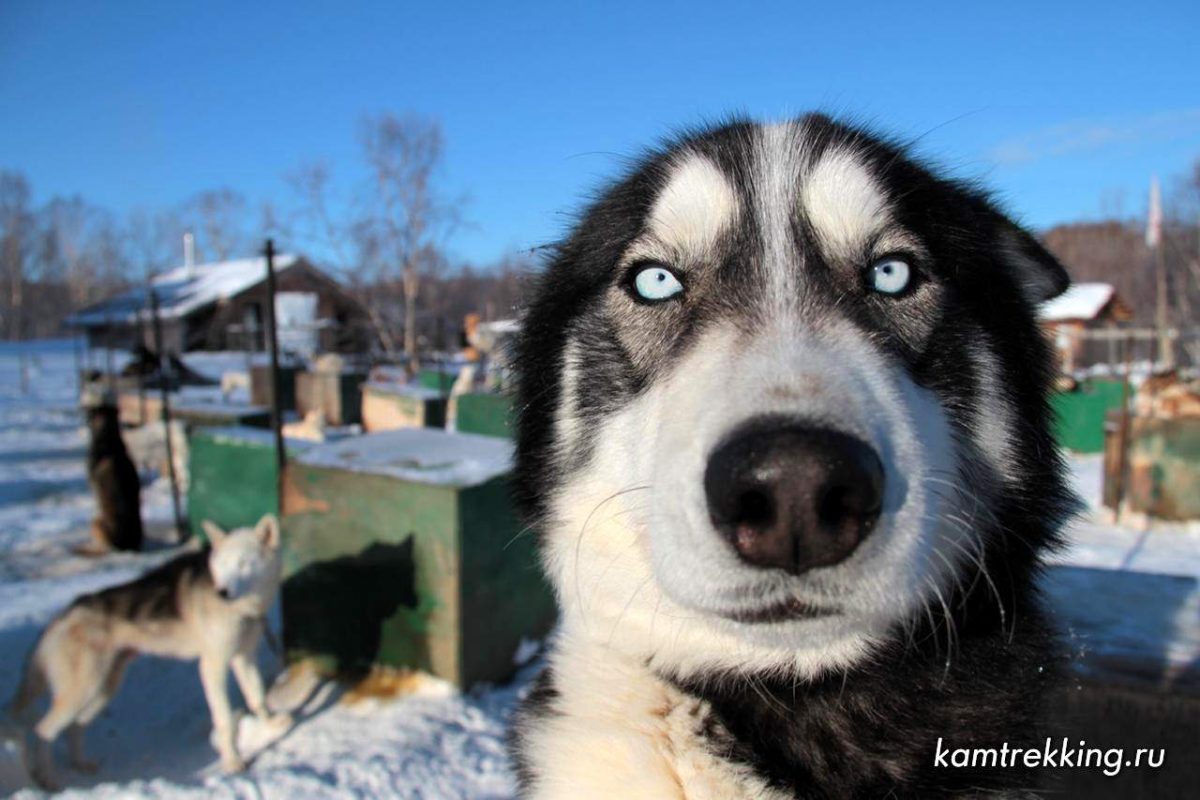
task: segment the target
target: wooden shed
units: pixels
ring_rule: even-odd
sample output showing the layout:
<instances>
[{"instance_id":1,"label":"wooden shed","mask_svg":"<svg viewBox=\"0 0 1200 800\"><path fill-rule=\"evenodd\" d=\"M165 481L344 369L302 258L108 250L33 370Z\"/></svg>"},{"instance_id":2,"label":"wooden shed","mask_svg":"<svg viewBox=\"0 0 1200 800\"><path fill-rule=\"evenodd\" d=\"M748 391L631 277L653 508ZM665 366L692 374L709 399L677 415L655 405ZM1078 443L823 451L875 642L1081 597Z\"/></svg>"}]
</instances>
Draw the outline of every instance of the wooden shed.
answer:
<instances>
[{"instance_id":1,"label":"wooden shed","mask_svg":"<svg viewBox=\"0 0 1200 800\"><path fill-rule=\"evenodd\" d=\"M1039 316L1054 345L1064 374L1070 374L1079 366L1088 331L1113 328L1132 319L1132 311L1117 295L1112 284L1093 282L1072 284L1063 294L1043 304L1039 310Z\"/></svg>"},{"instance_id":2,"label":"wooden shed","mask_svg":"<svg viewBox=\"0 0 1200 800\"><path fill-rule=\"evenodd\" d=\"M200 264L186 264L154 277L150 283L158 303L165 352L175 354L197 350L226 350L259 351L265 349L266 265L262 257ZM305 355L321 352L363 352L371 341L366 311L339 284L300 255L280 255L274 260L277 273L276 317L281 349ZM64 320L66 326L84 331L92 347L132 348L140 342L154 349L150 298L147 286L139 286L83 309Z\"/></svg>"}]
</instances>

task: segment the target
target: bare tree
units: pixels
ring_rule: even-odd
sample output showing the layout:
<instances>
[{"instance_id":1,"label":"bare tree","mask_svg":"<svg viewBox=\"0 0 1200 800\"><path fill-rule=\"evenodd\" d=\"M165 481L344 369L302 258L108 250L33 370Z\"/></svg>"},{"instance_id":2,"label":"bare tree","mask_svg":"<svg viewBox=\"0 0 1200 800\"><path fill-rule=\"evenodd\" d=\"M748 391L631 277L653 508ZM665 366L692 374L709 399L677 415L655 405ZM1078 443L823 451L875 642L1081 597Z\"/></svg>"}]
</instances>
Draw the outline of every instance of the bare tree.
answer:
<instances>
[{"instance_id":1,"label":"bare tree","mask_svg":"<svg viewBox=\"0 0 1200 800\"><path fill-rule=\"evenodd\" d=\"M436 120L409 114L401 116L382 114L364 119L361 128L361 138L365 160L370 171L370 183L364 199L365 214L356 227L356 236L375 284L385 289L400 285L404 303L403 344L410 372L415 372L418 366L417 320L421 277L437 274L443 262L441 254L445 241L458 225L461 202L443 200L435 186L437 172L443 159L444 140L440 124ZM394 350L394 337L389 328L380 333L387 349Z\"/></svg>"},{"instance_id":2,"label":"bare tree","mask_svg":"<svg viewBox=\"0 0 1200 800\"><path fill-rule=\"evenodd\" d=\"M418 368L418 321L422 305L421 280L436 277L444 267L444 244L459 224L462 200L445 200L436 185L445 145L438 121L412 115L381 115L364 119L359 132L369 177L361 190L347 197L337 196L331 169L323 162L310 163L288 174L285 179L299 200L299 209L286 221L276 216L273 222L293 240L303 242L328 253L344 271L367 312L381 348L393 359L403 350L411 372ZM396 313L402 303L403 314Z\"/></svg>"},{"instance_id":3,"label":"bare tree","mask_svg":"<svg viewBox=\"0 0 1200 800\"><path fill-rule=\"evenodd\" d=\"M33 225L33 216L30 210L30 187L24 176L16 172L0 171L0 277L3 281L5 297L3 320L6 335L11 341L22 337L24 321L24 291L27 278L26 271Z\"/></svg>"},{"instance_id":4,"label":"bare tree","mask_svg":"<svg viewBox=\"0 0 1200 800\"><path fill-rule=\"evenodd\" d=\"M1108 281L1133 309L1136 323L1145 326L1153 325L1156 302L1156 258L1146 245L1144 219L1111 220L1055 226L1044 235L1046 245L1064 262L1075 281ZM1165 204L1161 243L1164 270L1168 288L1170 325L1193 328L1197 325L1196 309L1200 307L1200 160L1187 173L1176 179L1169 201Z\"/></svg>"},{"instance_id":5,"label":"bare tree","mask_svg":"<svg viewBox=\"0 0 1200 800\"><path fill-rule=\"evenodd\" d=\"M153 212L144 210L137 210L129 214L125 224L123 239L127 262L130 267L130 280L137 283L148 280L155 274L179 264L182 252L182 239L187 227L178 214L172 211Z\"/></svg>"},{"instance_id":6,"label":"bare tree","mask_svg":"<svg viewBox=\"0 0 1200 800\"><path fill-rule=\"evenodd\" d=\"M223 261L247 251L249 240L245 225L247 217L245 197L240 193L228 187L198 192L183 205L182 214L186 224L196 236L199 248L212 261Z\"/></svg>"},{"instance_id":7,"label":"bare tree","mask_svg":"<svg viewBox=\"0 0 1200 800\"><path fill-rule=\"evenodd\" d=\"M515 316L525 294L527 280L535 268L534 260L526 254L514 253L505 256L495 263L478 268L470 265L460 265L434 278L423 281L421 290L422 306L437 318L450 321L457 326L468 313L478 313L485 322Z\"/></svg>"},{"instance_id":8,"label":"bare tree","mask_svg":"<svg viewBox=\"0 0 1200 800\"><path fill-rule=\"evenodd\" d=\"M121 242L122 235L114 219L107 211L91 205L78 196L52 198L41 211L42 225L42 246L39 252L41 279L65 281L72 308L79 308L125 286L128 278L128 267Z\"/></svg>"},{"instance_id":9,"label":"bare tree","mask_svg":"<svg viewBox=\"0 0 1200 800\"><path fill-rule=\"evenodd\" d=\"M352 203L341 202L335 190L332 171L326 163L318 161L305 164L285 175L285 180L298 200L298 208L289 216L281 216L272 208L264 212L264 221L269 220L268 230L282 238L327 255L329 263L323 264L333 272L342 272L351 284L351 288L367 313L379 344L390 357L395 357L395 346L385 306L365 279L366 266L373 256L370 239L362 233L365 226L360 209Z\"/></svg>"},{"instance_id":10,"label":"bare tree","mask_svg":"<svg viewBox=\"0 0 1200 800\"><path fill-rule=\"evenodd\" d=\"M1195 326L1198 322L1194 310L1200 306L1200 158L1196 158L1189 172L1177 179L1175 189L1167 206L1163 240L1165 261L1169 271L1168 280L1171 284L1178 312L1176 324L1184 326Z\"/></svg>"}]
</instances>

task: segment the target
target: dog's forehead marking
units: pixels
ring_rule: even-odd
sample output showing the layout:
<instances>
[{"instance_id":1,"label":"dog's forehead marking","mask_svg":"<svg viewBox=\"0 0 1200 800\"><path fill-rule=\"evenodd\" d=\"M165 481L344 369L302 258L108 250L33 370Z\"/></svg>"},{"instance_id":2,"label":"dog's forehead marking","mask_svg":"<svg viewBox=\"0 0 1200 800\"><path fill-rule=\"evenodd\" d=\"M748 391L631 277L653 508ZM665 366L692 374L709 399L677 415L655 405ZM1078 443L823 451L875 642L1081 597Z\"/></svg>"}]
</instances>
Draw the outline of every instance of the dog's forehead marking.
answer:
<instances>
[{"instance_id":1,"label":"dog's forehead marking","mask_svg":"<svg viewBox=\"0 0 1200 800\"><path fill-rule=\"evenodd\" d=\"M685 152L672 163L665 183L650 211L647 224L648 231L655 241L684 255L702 256L713 248L721 235L732 223L738 212L738 200L733 188L723 172L708 158L695 152Z\"/></svg>"},{"instance_id":2,"label":"dog's forehead marking","mask_svg":"<svg viewBox=\"0 0 1200 800\"><path fill-rule=\"evenodd\" d=\"M795 216L796 181L805 156L802 129L790 123L763 126L758 143L755 196L757 217L763 249L762 260L768 294L786 311L796 293L796 253L793 235Z\"/></svg>"},{"instance_id":3,"label":"dog's forehead marking","mask_svg":"<svg viewBox=\"0 0 1200 800\"><path fill-rule=\"evenodd\" d=\"M801 210L811 227L826 258L851 261L861 254L869 242L890 223L890 209L886 193L859 154L846 145L835 145L821 154L804 177L800 196Z\"/></svg>"}]
</instances>

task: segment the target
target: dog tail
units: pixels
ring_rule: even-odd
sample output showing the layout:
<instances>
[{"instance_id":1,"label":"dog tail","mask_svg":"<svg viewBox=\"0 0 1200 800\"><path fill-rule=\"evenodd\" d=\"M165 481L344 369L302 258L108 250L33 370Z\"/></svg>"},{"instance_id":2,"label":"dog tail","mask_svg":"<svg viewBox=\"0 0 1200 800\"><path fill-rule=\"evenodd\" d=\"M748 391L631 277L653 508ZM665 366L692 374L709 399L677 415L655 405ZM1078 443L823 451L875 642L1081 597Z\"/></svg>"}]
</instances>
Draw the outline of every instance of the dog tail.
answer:
<instances>
[{"instance_id":1,"label":"dog tail","mask_svg":"<svg viewBox=\"0 0 1200 800\"><path fill-rule=\"evenodd\" d=\"M48 687L44 671L41 666L40 651L40 639L35 645L27 660L21 681L9 705L9 714L12 719L23 722L27 717L30 706L46 692Z\"/></svg>"},{"instance_id":2,"label":"dog tail","mask_svg":"<svg viewBox=\"0 0 1200 800\"><path fill-rule=\"evenodd\" d=\"M12 789L13 776L26 776L15 778L20 783L27 781L28 769L26 746L29 723L27 718L29 707L46 689L45 677L38 663L35 650L29 657L20 685L10 704L6 715L0 715L0 788Z\"/></svg>"}]
</instances>

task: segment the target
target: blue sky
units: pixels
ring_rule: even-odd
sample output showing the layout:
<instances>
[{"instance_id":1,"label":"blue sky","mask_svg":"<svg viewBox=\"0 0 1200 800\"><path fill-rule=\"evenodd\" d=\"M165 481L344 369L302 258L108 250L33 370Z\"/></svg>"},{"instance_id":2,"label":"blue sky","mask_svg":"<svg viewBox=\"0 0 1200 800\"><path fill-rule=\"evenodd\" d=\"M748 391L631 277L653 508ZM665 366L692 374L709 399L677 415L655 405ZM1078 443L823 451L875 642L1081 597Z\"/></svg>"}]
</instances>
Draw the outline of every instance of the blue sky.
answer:
<instances>
[{"instance_id":1,"label":"blue sky","mask_svg":"<svg viewBox=\"0 0 1200 800\"><path fill-rule=\"evenodd\" d=\"M983 178L1026 223L1038 227L1111 213L1142 214L1150 174L1179 175L1200 155L1200 2L978 3L619 3L456 3L33 2L3 0L0 11L0 167L22 170L41 199L74 192L117 212L170 206L201 189L230 185L257 201L287 202L284 172L322 158L350 185L357 160L357 124L365 112L413 110L441 118L448 143L444 180L448 193L469 195L467 228L451 242L456 255L481 263L559 236L579 200L641 147L675 128L738 111L774 119L814 108L857 115L903 136L921 136L919 150L965 177Z\"/></svg>"}]
</instances>

